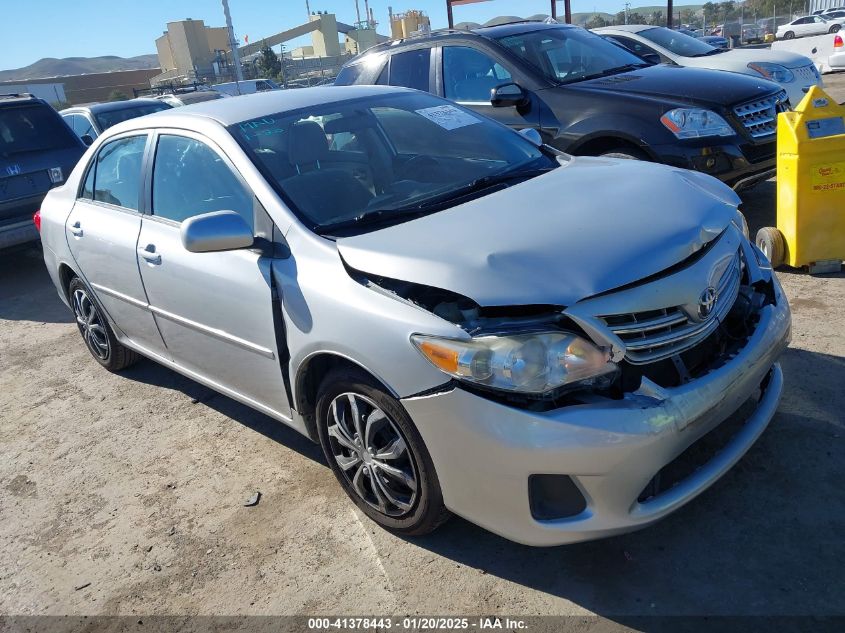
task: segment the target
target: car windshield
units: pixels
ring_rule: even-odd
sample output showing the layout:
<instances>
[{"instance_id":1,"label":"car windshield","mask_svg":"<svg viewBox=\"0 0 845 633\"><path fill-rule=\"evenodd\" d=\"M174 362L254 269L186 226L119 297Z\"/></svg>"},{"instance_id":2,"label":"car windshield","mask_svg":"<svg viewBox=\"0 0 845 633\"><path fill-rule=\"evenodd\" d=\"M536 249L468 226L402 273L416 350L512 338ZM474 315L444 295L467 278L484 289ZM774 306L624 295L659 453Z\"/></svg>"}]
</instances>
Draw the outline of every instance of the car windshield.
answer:
<instances>
[{"instance_id":1,"label":"car windshield","mask_svg":"<svg viewBox=\"0 0 845 633\"><path fill-rule=\"evenodd\" d=\"M688 57L700 57L714 54L721 51L698 39L677 31L672 30L664 27L655 27L638 32L640 36L664 48L677 55Z\"/></svg>"},{"instance_id":2,"label":"car windshield","mask_svg":"<svg viewBox=\"0 0 845 633\"><path fill-rule=\"evenodd\" d=\"M600 36L580 28L548 28L504 37L497 39L501 44L539 70L547 77L558 83L569 83L623 72L648 65L643 59Z\"/></svg>"},{"instance_id":3,"label":"car windshield","mask_svg":"<svg viewBox=\"0 0 845 633\"><path fill-rule=\"evenodd\" d=\"M7 107L0 108L0 155L5 156L24 153L78 147L79 142L58 114L47 105L38 104Z\"/></svg>"},{"instance_id":4,"label":"car windshield","mask_svg":"<svg viewBox=\"0 0 845 633\"><path fill-rule=\"evenodd\" d=\"M511 130L452 103L424 93L392 93L320 105L299 111L271 114L230 126L230 131L270 183L304 223L319 234L336 236L360 233L428 214L519 182L560 165L553 154L540 150L535 144Z\"/></svg>"},{"instance_id":5,"label":"car windshield","mask_svg":"<svg viewBox=\"0 0 845 633\"><path fill-rule=\"evenodd\" d=\"M145 115L172 108L172 106L164 102L152 104L132 105L120 109L103 111L93 114L100 129L104 130L119 123Z\"/></svg>"}]
</instances>

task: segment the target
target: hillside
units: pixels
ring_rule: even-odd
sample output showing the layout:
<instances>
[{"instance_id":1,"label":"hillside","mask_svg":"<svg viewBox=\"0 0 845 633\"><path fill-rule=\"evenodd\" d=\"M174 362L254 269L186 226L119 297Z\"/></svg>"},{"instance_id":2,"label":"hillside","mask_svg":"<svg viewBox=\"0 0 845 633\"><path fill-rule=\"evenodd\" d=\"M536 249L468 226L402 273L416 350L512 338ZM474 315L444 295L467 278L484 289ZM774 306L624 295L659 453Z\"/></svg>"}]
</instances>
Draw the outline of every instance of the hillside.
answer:
<instances>
[{"instance_id":1,"label":"hillside","mask_svg":"<svg viewBox=\"0 0 845 633\"><path fill-rule=\"evenodd\" d=\"M61 76L128 70L155 68L159 65L157 55L152 54L126 58L116 56L86 57L70 57L61 59L51 58L43 58L32 64L22 68L0 71L0 81L20 81Z\"/></svg>"}]
</instances>

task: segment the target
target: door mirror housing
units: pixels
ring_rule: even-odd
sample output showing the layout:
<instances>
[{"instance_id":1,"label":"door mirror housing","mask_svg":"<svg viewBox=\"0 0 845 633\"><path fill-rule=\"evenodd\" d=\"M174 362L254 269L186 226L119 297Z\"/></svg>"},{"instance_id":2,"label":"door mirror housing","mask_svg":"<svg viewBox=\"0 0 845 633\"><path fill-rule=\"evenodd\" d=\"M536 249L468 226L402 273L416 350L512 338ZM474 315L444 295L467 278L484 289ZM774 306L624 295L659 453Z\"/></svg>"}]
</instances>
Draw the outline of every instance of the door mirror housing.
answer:
<instances>
[{"instance_id":1,"label":"door mirror housing","mask_svg":"<svg viewBox=\"0 0 845 633\"><path fill-rule=\"evenodd\" d=\"M522 106L528 104L528 95L522 87L515 83L511 83L500 84L491 90L490 102L495 107Z\"/></svg>"},{"instance_id":2,"label":"door mirror housing","mask_svg":"<svg viewBox=\"0 0 845 633\"><path fill-rule=\"evenodd\" d=\"M650 53L641 53L640 57L650 64L655 65L662 63L662 60L659 54L655 53Z\"/></svg>"},{"instance_id":3,"label":"door mirror housing","mask_svg":"<svg viewBox=\"0 0 845 633\"><path fill-rule=\"evenodd\" d=\"M532 128L525 128L517 132L521 135L538 147L538 148L543 146L543 142L542 138L540 134L536 129Z\"/></svg>"},{"instance_id":4,"label":"door mirror housing","mask_svg":"<svg viewBox=\"0 0 845 633\"><path fill-rule=\"evenodd\" d=\"M85 134L80 137L83 143L87 146L89 146L93 144L94 140L92 136L88 134Z\"/></svg>"},{"instance_id":5,"label":"door mirror housing","mask_svg":"<svg viewBox=\"0 0 845 633\"><path fill-rule=\"evenodd\" d=\"M233 211L216 211L192 217L182 223L180 233L182 243L185 249L191 252L210 252L234 250L250 247L254 244L253 231L241 215Z\"/></svg>"}]
</instances>

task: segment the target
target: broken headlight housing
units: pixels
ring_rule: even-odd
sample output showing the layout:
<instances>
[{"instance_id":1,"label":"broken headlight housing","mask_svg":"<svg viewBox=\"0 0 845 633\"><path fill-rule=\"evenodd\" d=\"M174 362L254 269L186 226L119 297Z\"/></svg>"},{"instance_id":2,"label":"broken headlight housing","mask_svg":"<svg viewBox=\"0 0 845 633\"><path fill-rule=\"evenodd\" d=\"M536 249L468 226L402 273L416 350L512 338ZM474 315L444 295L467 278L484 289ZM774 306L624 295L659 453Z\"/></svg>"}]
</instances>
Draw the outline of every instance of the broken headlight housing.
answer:
<instances>
[{"instance_id":1,"label":"broken headlight housing","mask_svg":"<svg viewBox=\"0 0 845 633\"><path fill-rule=\"evenodd\" d=\"M460 380L497 390L537 395L556 390L567 385L588 386L609 383L617 371L617 365L610 360L610 350L599 347L577 335L564 332L538 332L507 335L487 335L464 339L453 339L414 334L410 340L429 362L442 371Z\"/></svg>"}]
</instances>

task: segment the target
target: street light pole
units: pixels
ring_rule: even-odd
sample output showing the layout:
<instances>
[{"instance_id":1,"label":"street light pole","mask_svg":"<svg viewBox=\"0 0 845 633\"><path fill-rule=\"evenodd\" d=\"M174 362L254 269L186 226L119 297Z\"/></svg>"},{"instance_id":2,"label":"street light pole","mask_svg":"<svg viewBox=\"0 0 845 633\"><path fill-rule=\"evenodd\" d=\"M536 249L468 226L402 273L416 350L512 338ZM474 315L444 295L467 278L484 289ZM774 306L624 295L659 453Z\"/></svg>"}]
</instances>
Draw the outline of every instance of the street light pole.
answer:
<instances>
[{"instance_id":1,"label":"street light pole","mask_svg":"<svg viewBox=\"0 0 845 633\"><path fill-rule=\"evenodd\" d=\"M232 54L233 62L235 66L235 79L237 92L240 94L240 89L239 82L243 81L243 76L241 66L240 57L238 49L238 43L234 35L234 31L228 4L228 0L222 0L222 1Z\"/></svg>"}]
</instances>

